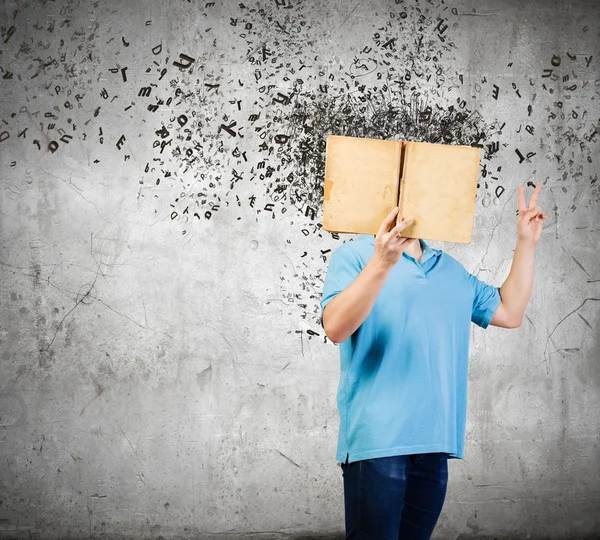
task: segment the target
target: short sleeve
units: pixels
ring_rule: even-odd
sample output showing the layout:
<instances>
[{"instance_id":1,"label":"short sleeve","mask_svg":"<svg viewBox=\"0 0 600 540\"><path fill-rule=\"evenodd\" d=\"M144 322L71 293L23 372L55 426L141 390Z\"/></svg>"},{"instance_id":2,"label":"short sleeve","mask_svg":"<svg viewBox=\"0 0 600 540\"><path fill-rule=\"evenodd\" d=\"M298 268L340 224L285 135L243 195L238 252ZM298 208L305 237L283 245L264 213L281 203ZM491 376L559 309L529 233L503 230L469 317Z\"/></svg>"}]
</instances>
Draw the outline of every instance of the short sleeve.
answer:
<instances>
[{"instance_id":1,"label":"short sleeve","mask_svg":"<svg viewBox=\"0 0 600 540\"><path fill-rule=\"evenodd\" d=\"M500 304L501 300L498 288L490 285L479 279L475 275L468 273L468 280L473 292L473 300L471 321L484 329L488 326L495 312Z\"/></svg>"},{"instance_id":2,"label":"short sleeve","mask_svg":"<svg viewBox=\"0 0 600 540\"><path fill-rule=\"evenodd\" d=\"M357 255L350 250L346 248L346 243L337 249L333 254L330 260L325 280L321 302L321 319L325 307L335 296L347 288L356 278L362 270L360 260Z\"/></svg>"}]
</instances>

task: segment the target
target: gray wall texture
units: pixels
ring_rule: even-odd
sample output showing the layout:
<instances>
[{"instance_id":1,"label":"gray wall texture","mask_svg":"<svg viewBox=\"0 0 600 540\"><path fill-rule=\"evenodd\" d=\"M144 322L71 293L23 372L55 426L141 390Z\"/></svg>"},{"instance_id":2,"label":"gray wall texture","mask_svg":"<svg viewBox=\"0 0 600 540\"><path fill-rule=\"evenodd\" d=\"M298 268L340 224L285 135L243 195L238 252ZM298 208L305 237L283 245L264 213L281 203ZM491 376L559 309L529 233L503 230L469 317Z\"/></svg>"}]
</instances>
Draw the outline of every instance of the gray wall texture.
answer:
<instances>
[{"instance_id":1,"label":"gray wall texture","mask_svg":"<svg viewBox=\"0 0 600 540\"><path fill-rule=\"evenodd\" d=\"M600 4L596 1L384 0L369 2L300 0L180 1L3 0L0 9L0 538L278 538L339 537L344 529L341 472L334 459L338 422L335 400L339 369L338 349L322 334L318 304L330 254L349 237L327 234L320 227L325 137L332 134L477 145L483 149L473 239L470 245L431 243L458 258L468 270L498 287L507 276L516 240L517 186L543 184L539 204L550 215L537 248L535 286L523 325L515 330L472 328L466 459L451 461L448 495L434 538L600 538L600 287L598 209L600 201Z\"/></svg>"}]
</instances>

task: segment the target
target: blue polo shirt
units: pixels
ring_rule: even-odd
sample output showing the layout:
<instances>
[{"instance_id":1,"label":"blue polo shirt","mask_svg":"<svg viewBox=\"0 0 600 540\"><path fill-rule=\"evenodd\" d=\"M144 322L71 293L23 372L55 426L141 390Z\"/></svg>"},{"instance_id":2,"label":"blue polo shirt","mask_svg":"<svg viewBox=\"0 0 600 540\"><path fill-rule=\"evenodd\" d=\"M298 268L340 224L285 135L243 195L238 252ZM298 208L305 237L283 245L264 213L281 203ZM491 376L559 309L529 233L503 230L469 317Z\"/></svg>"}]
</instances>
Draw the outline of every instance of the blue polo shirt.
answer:
<instances>
[{"instance_id":1,"label":"blue polo shirt","mask_svg":"<svg viewBox=\"0 0 600 540\"><path fill-rule=\"evenodd\" d=\"M429 247L425 241L420 240L424 252L420 263L406 252L391 270L369 315L353 335L340 344L341 371L337 397L340 425L336 459L341 462L417 453L446 452L453 458L463 458L466 419L468 362L471 321L485 329L500 303L499 290L487 284L468 272L457 260L445 252ZM339 293L350 285L374 254L374 236L364 235L337 248L331 258L325 281L321 305L322 310Z\"/></svg>"}]
</instances>

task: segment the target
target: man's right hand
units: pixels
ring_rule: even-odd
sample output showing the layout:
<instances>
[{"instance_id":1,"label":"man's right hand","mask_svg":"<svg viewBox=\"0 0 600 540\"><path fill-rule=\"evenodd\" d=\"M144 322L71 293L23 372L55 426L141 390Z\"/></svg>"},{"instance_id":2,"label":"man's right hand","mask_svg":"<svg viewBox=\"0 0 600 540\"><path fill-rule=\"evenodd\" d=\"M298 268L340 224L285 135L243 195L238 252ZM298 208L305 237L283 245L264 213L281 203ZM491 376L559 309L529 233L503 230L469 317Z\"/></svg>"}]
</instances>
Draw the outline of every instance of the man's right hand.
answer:
<instances>
[{"instance_id":1,"label":"man's right hand","mask_svg":"<svg viewBox=\"0 0 600 540\"><path fill-rule=\"evenodd\" d=\"M414 219L406 219L391 228L399 209L395 208L384 220L375 238L375 251L373 255L351 284L333 298L325 308L323 314L323 326L327 336L335 343L340 343L344 341L356 331L368 316L393 266L397 263L405 249L418 240L399 236L400 232L412 223Z\"/></svg>"},{"instance_id":2,"label":"man's right hand","mask_svg":"<svg viewBox=\"0 0 600 540\"><path fill-rule=\"evenodd\" d=\"M414 222L414 218L407 218L397 224L390 230L398 212L398 207L395 207L382 223L375 237L374 245L375 249L374 256L377 260L385 266L393 267L399 261L405 249L415 243L417 239L402 237L399 233Z\"/></svg>"}]
</instances>

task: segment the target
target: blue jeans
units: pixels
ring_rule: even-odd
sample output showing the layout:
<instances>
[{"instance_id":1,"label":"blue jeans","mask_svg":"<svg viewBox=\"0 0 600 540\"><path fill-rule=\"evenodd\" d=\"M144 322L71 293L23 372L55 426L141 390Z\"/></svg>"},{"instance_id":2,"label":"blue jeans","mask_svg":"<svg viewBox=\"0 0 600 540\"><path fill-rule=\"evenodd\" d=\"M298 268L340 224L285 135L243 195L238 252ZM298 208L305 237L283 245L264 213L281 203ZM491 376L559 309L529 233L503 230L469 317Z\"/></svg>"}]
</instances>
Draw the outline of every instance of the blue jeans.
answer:
<instances>
[{"instance_id":1,"label":"blue jeans","mask_svg":"<svg viewBox=\"0 0 600 540\"><path fill-rule=\"evenodd\" d=\"M448 477L447 453L427 453L362 460L348 464L342 464L344 487L346 540L426 540L430 538L439 516L445 499Z\"/></svg>"}]
</instances>

